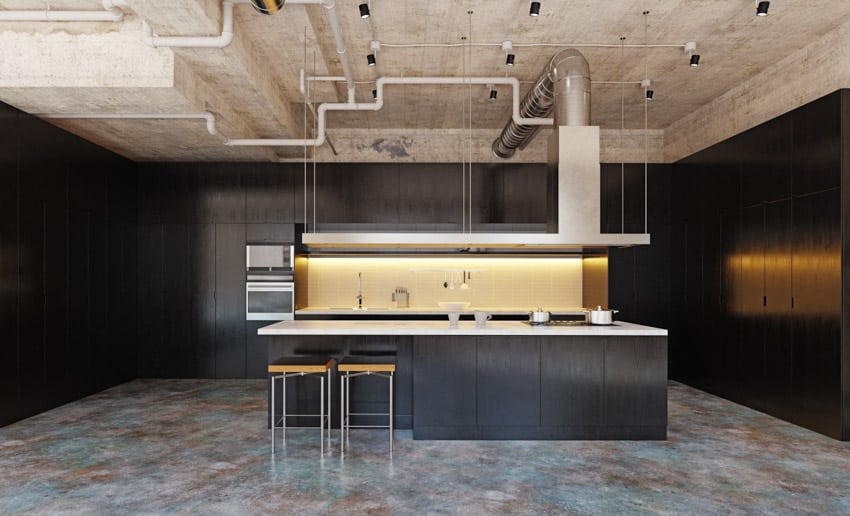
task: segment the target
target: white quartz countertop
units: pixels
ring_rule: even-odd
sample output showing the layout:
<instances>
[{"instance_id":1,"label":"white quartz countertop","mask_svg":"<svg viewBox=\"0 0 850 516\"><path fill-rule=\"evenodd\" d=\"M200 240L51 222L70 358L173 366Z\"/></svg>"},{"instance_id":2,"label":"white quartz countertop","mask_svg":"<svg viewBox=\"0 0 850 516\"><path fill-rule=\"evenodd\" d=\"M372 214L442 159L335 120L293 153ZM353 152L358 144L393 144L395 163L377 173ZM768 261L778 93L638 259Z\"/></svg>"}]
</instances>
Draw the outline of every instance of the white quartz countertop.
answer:
<instances>
[{"instance_id":1,"label":"white quartz countertop","mask_svg":"<svg viewBox=\"0 0 850 516\"><path fill-rule=\"evenodd\" d=\"M531 326L521 321L489 321L483 329L476 326L474 321L461 321L456 328L449 328L449 321L373 320L297 320L278 322L258 329L258 335L511 335L576 336L667 336L668 330L619 321L610 326Z\"/></svg>"},{"instance_id":2,"label":"white quartz countertop","mask_svg":"<svg viewBox=\"0 0 850 516\"><path fill-rule=\"evenodd\" d=\"M447 311L438 307L413 307L403 308L381 307L368 307L364 309L358 309L351 307L306 307L295 311L295 315L359 315L365 317L384 315L420 315L447 314ZM511 308L497 307L499 308L471 306L458 312L471 314L475 311L486 311L492 314L501 315L524 315L539 308L519 307ZM543 311L548 311L554 315L583 315L583 308L570 308L560 307L552 308L542 307Z\"/></svg>"}]
</instances>

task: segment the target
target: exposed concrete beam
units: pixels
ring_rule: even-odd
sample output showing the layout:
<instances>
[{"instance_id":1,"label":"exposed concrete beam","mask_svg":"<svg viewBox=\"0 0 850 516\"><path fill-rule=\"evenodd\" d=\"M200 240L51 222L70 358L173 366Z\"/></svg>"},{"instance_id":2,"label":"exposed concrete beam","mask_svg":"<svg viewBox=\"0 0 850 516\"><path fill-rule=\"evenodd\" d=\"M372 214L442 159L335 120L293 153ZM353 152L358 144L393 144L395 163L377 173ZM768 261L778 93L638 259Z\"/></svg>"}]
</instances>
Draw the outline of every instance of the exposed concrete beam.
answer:
<instances>
[{"instance_id":1,"label":"exposed concrete beam","mask_svg":"<svg viewBox=\"0 0 850 516\"><path fill-rule=\"evenodd\" d=\"M320 162L432 162L459 163L467 159L470 133L474 163L545 163L547 155L547 142L551 129L546 128L522 151L518 150L514 158L507 160L496 158L492 153L489 145L499 133L500 129L475 129L471 132L461 129L330 129L327 134L333 139L338 155L333 155L326 145L316 149L316 160ZM644 139L642 130L627 130L621 139L619 130L601 130L600 135L600 161L612 163L621 162L642 163L644 159ZM663 132L658 130L649 130L649 163L663 162ZM303 159L303 152L299 149L288 158L282 158L287 161L299 161Z\"/></svg>"},{"instance_id":2,"label":"exposed concrete beam","mask_svg":"<svg viewBox=\"0 0 850 516\"><path fill-rule=\"evenodd\" d=\"M665 129L664 161L672 163L841 88L850 87L850 23L845 23L841 27L782 59L683 118L673 123Z\"/></svg>"},{"instance_id":3,"label":"exposed concrete beam","mask_svg":"<svg viewBox=\"0 0 850 516\"><path fill-rule=\"evenodd\" d=\"M175 48L171 50L192 68L211 90L219 92L219 96L231 105L250 107L241 111L256 135L280 134L284 131L296 134L302 132L303 120L292 110L288 100L279 86L280 81L272 72L268 65L257 59L259 44L269 45L269 42L254 42L246 29L240 30L240 17L258 16L249 5L240 4L235 6L234 36L231 45L221 49L209 49ZM176 3L171 0L129 0L129 4L153 29L158 36L182 35L218 35L221 31L221 2L217 0L188 0Z\"/></svg>"}]
</instances>

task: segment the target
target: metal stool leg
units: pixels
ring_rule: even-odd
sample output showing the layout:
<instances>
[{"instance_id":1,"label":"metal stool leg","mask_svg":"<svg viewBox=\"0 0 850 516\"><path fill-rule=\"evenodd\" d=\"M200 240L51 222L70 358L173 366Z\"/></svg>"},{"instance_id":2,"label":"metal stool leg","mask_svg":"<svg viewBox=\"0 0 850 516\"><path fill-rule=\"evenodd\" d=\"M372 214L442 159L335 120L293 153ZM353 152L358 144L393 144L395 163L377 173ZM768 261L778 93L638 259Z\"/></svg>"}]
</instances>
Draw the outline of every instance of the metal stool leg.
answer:
<instances>
[{"instance_id":1,"label":"metal stool leg","mask_svg":"<svg viewBox=\"0 0 850 516\"><path fill-rule=\"evenodd\" d=\"M286 443L286 374L282 374L280 378L280 383L283 384L283 412L280 413L281 434L283 437L283 442Z\"/></svg>"},{"instance_id":2,"label":"metal stool leg","mask_svg":"<svg viewBox=\"0 0 850 516\"><path fill-rule=\"evenodd\" d=\"M345 384L344 375L340 375L340 450L341 454L344 454L344 445L345 417L345 406L344 402L345 396Z\"/></svg>"},{"instance_id":3,"label":"metal stool leg","mask_svg":"<svg viewBox=\"0 0 850 516\"><path fill-rule=\"evenodd\" d=\"M274 417L275 411L275 376L270 374L271 396L270 419L271 441L271 445L272 453L276 452L275 451L275 421Z\"/></svg>"},{"instance_id":4,"label":"metal stool leg","mask_svg":"<svg viewBox=\"0 0 850 516\"><path fill-rule=\"evenodd\" d=\"M326 410L327 416L327 447L330 453L331 447L331 424L332 420L331 413L332 409L331 400L331 371L329 368L327 371L327 406Z\"/></svg>"},{"instance_id":5,"label":"metal stool leg","mask_svg":"<svg viewBox=\"0 0 850 516\"><path fill-rule=\"evenodd\" d=\"M325 395L324 391L325 385L325 381L324 377L320 377L320 444L320 452L322 456L324 453L324 441L325 437L324 432L324 426L325 422L324 418L325 406L325 401L324 399Z\"/></svg>"},{"instance_id":6,"label":"metal stool leg","mask_svg":"<svg viewBox=\"0 0 850 516\"><path fill-rule=\"evenodd\" d=\"M394 375L392 371L390 371L389 376L389 439L389 444L390 456L392 456L393 448L393 383Z\"/></svg>"}]
</instances>

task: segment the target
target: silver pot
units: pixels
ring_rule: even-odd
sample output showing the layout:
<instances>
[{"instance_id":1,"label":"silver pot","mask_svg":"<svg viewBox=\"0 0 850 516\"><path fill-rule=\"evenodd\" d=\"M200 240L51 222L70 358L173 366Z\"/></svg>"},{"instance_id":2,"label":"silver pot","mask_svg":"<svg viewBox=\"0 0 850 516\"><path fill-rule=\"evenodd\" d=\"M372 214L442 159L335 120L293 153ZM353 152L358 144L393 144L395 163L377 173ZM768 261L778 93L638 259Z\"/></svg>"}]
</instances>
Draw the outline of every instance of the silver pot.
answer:
<instances>
[{"instance_id":1,"label":"silver pot","mask_svg":"<svg viewBox=\"0 0 850 516\"><path fill-rule=\"evenodd\" d=\"M600 304L596 309L585 310L586 318L586 322L593 325L609 325L613 324L614 320L613 314L618 313L618 310L603 310Z\"/></svg>"},{"instance_id":2,"label":"silver pot","mask_svg":"<svg viewBox=\"0 0 850 516\"><path fill-rule=\"evenodd\" d=\"M547 324L550 320L551 314L547 311L542 311L542 308L538 308L538 310L529 312L529 322L534 325L538 325Z\"/></svg>"}]
</instances>

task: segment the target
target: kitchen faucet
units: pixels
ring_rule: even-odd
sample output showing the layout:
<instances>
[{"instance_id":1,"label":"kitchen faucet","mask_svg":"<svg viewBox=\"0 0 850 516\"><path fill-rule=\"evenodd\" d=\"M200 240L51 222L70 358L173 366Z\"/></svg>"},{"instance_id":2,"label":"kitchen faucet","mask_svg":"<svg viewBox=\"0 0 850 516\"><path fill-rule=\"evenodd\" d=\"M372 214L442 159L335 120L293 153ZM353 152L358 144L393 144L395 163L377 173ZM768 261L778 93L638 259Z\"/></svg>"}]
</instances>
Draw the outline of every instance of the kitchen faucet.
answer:
<instances>
[{"instance_id":1,"label":"kitchen faucet","mask_svg":"<svg viewBox=\"0 0 850 516\"><path fill-rule=\"evenodd\" d=\"M363 303L362 280L362 272L358 272L358 293L357 298L358 302L358 306L357 308L361 310L363 309Z\"/></svg>"}]
</instances>

